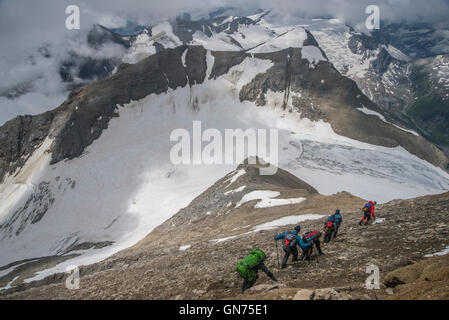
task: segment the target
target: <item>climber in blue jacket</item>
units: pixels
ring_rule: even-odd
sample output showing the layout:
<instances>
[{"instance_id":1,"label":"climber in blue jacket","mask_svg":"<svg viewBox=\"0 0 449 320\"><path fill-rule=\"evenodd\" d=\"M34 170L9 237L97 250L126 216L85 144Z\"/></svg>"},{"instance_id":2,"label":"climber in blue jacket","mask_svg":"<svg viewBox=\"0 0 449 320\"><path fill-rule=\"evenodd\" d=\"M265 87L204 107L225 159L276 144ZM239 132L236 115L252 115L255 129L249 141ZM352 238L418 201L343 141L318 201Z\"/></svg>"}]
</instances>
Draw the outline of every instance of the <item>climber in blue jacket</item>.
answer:
<instances>
[{"instance_id":1,"label":"climber in blue jacket","mask_svg":"<svg viewBox=\"0 0 449 320\"><path fill-rule=\"evenodd\" d=\"M308 243L305 243L299 235L300 230L300 226L298 225L291 231L287 231L278 235L274 237L275 240L279 240L283 239L284 241L283 245L283 249L285 253L281 266L281 268L285 268L288 259L291 253L293 256L293 261L298 261L298 253L297 246L300 246L304 250L312 244Z\"/></svg>"},{"instance_id":2,"label":"climber in blue jacket","mask_svg":"<svg viewBox=\"0 0 449 320\"><path fill-rule=\"evenodd\" d=\"M337 235L338 231L343 219L342 218L341 214L339 209L337 209L333 215L335 220L335 225L336 227L334 231L333 237L335 238Z\"/></svg>"}]
</instances>

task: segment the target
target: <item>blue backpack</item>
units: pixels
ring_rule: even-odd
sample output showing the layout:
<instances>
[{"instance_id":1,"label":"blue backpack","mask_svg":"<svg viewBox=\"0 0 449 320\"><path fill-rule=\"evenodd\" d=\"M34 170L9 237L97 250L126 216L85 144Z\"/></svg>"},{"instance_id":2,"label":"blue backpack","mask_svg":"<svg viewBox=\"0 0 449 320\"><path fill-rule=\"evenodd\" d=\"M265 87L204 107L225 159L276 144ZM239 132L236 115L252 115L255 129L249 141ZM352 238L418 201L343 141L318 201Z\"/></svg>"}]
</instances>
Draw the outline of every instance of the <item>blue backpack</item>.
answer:
<instances>
[{"instance_id":1,"label":"blue backpack","mask_svg":"<svg viewBox=\"0 0 449 320\"><path fill-rule=\"evenodd\" d=\"M370 211L371 205L370 203L366 203L364 207L362 209L364 213L368 213Z\"/></svg>"}]
</instances>

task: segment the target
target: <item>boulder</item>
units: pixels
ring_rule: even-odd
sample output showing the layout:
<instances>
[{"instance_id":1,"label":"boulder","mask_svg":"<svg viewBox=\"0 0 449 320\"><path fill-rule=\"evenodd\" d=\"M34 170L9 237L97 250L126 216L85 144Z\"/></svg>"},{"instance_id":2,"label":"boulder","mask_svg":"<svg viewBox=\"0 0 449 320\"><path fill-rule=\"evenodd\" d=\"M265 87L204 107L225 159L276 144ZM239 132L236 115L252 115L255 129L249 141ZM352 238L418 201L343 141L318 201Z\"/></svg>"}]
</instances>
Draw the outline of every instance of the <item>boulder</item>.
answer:
<instances>
[{"instance_id":1,"label":"boulder","mask_svg":"<svg viewBox=\"0 0 449 320\"><path fill-rule=\"evenodd\" d=\"M314 290L306 289L300 289L302 290L298 290L294 297L293 296L292 300L311 300L314 294Z\"/></svg>"}]
</instances>

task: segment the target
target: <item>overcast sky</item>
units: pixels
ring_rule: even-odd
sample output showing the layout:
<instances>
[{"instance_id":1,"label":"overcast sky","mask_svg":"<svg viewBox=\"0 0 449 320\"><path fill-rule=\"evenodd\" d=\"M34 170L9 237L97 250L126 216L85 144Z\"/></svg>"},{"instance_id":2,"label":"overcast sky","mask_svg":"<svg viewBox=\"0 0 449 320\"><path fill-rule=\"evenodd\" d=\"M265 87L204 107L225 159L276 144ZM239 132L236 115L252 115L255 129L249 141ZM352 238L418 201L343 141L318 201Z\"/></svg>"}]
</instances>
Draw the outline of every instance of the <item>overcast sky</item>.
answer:
<instances>
[{"instance_id":1,"label":"overcast sky","mask_svg":"<svg viewBox=\"0 0 449 320\"><path fill-rule=\"evenodd\" d=\"M13 52L18 48L30 47L41 42L51 42L66 36L68 32L65 28L66 6L70 4L77 4L81 11L81 28L85 30L90 28L93 23L100 23L110 27L124 25L128 19L142 24L150 24L163 17L170 18L185 12L189 12L195 15L205 14L215 9L228 6L238 8L246 15L259 9L270 9L286 19L303 16L311 17L324 15L337 17L351 24L357 24L363 22L366 17L364 12L367 5L372 4L378 5L381 10L381 19L398 22L402 20L415 21L435 22L446 20L449 16L449 0L383 0L379 1L371 0L163 0L41 0L37 1L25 0L0 0L0 40L2 44L2 58L12 52L5 47L6 42Z\"/></svg>"},{"instance_id":2,"label":"overcast sky","mask_svg":"<svg viewBox=\"0 0 449 320\"><path fill-rule=\"evenodd\" d=\"M58 104L68 94L63 91L62 84L57 74L58 64L73 46L83 46L80 41L95 22L110 27L122 27L129 21L145 25L152 24L163 18L172 18L187 11L194 17L206 17L208 13L221 7L236 7L234 15L246 15L254 13L259 9L269 9L287 22L294 22L295 18L302 17L332 16L339 18L352 26L363 25L366 18L365 9L367 5L374 4L380 6L381 20L390 22L415 21L434 23L446 21L449 16L449 0L383 0L379 1L369 0L163 0L38 0L0 0L0 68L2 72L0 79L0 91L31 78L40 96L29 96L27 101L16 101L26 112L35 113L42 111L34 105L42 105L43 110L49 108L47 104ZM66 7L73 4L78 5L81 12L81 30L68 31L65 27ZM0 124L15 112L13 102L0 97ZM53 55L52 59L31 61L30 56L44 44L48 45Z\"/></svg>"}]
</instances>

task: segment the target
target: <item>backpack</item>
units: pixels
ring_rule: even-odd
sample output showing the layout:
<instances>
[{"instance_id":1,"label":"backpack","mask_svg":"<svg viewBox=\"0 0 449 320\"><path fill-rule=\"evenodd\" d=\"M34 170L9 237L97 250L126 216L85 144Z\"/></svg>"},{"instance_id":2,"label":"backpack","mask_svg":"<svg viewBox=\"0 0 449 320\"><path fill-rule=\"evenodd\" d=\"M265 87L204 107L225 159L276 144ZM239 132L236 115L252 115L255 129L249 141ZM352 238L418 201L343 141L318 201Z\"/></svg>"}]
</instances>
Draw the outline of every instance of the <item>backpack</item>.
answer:
<instances>
[{"instance_id":1,"label":"backpack","mask_svg":"<svg viewBox=\"0 0 449 320\"><path fill-rule=\"evenodd\" d=\"M369 203L367 203L362 209L363 212L366 213L370 212L371 204Z\"/></svg>"},{"instance_id":2,"label":"backpack","mask_svg":"<svg viewBox=\"0 0 449 320\"><path fill-rule=\"evenodd\" d=\"M296 235L293 233L287 233L284 237L284 247L294 247L296 244L297 238L296 240Z\"/></svg>"},{"instance_id":3,"label":"backpack","mask_svg":"<svg viewBox=\"0 0 449 320\"><path fill-rule=\"evenodd\" d=\"M316 230L314 230L314 231L306 233L305 237L307 240L308 241L313 237L319 234L320 233Z\"/></svg>"},{"instance_id":4,"label":"backpack","mask_svg":"<svg viewBox=\"0 0 449 320\"><path fill-rule=\"evenodd\" d=\"M256 273L256 269L255 267L266 258L266 254L261 250L256 248L257 249L252 250L251 253L246 256L242 261L237 264L236 270L242 278L246 279L249 281L253 281L255 277Z\"/></svg>"},{"instance_id":5,"label":"backpack","mask_svg":"<svg viewBox=\"0 0 449 320\"><path fill-rule=\"evenodd\" d=\"M325 223L324 230L326 232L330 232L332 230L333 226L333 222L332 221L328 221Z\"/></svg>"}]
</instances>

